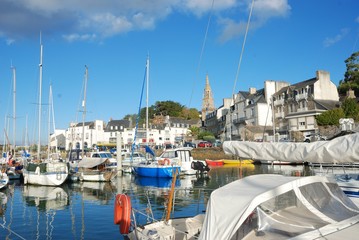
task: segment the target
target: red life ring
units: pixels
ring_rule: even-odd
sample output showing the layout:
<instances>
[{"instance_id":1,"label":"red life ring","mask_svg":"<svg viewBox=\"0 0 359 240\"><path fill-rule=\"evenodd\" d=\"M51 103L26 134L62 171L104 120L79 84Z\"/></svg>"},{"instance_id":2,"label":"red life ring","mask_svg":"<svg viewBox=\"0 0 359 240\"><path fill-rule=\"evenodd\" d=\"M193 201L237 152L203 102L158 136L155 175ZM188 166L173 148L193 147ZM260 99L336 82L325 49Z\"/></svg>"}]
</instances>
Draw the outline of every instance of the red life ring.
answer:
<instances>
[{"instance_id":1,"label":"red life ring","mask_svg":"<svg viewBox=\"0 0 359 240\"><path fill-rule=\"evenodd\" d=\"M131 200L129 196L124 194L117 194L116 196L114 210L114 223L120 225L120 233L123 234L128 234L129 232L130 227L131 223Z\"/></svg>"},{"instance_id":2,"label":"red life ring","mask_svg":"<svg viewBox=\"0 0 359 240\"><path fill-rule=\"evenodd\" d=\"M166 158L163 160L164 165L170 165L170 159Z\"/></svg>"}]
</instances>

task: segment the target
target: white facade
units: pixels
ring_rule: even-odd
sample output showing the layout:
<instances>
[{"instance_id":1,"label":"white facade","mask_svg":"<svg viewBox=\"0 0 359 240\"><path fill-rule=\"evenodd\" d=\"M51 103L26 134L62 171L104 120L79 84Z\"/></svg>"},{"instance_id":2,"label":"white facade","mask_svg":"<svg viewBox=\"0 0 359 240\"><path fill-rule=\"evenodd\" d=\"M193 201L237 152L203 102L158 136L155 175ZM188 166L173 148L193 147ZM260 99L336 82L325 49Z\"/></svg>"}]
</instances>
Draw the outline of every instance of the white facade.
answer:
<instances>
[{"instance_id":1,"label":"white facade","mask_svg":"<svg viewBox=\"0 0 359 240\"><path fill-rule=\"evenodd\" d=\"M90 148L98 143L98 142L105 141L104 121L100 120L96 120L92 122L86 122L84 127L82 123L70 123L70 127L66 131L66 150L77 149L81 149L86 148Z\"/></svg>"},{"instance_id":2,"label":"white facade","mask_svg":"<svg viewBox=\"0 0 359 240\"><path fill-rule=\"evenodd\" d=\"M96 120L92 122L86 122L84 128L82 123L70 123L70 127L66 130L56 130L54 134L51 135L51 146L59 146L59 144L55 137L61 133L65 139L63 144L66 150L77 149L82 149L83 145L87 148L92 148L95 146L109 146L114 147L117 143L117 134L121 131L122 138L122 142L125 148L130 148L135 138L135 128L122 128L117 131L105 132L105 122L101 120ZM148 138L148 144L153 147L157 145L162 146L166 144L172 144L174 145L182 143L189 132L189 125L181 123L172 123L167 118L168 122L163 129L149 128L147 133L146 129L142 128L138 129L135 142L137 146L146 145ZM82 135L85 138L82 140Z\"/></svg>"}]
</instances>

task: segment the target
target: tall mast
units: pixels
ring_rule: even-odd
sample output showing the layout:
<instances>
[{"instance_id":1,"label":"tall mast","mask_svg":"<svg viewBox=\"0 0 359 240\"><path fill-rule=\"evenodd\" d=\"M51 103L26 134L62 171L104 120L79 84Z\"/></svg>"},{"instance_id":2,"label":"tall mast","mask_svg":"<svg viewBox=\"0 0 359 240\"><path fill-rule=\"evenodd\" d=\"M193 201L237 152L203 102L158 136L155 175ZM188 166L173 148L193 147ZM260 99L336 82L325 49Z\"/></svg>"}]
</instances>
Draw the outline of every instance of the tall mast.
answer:
<instances>
[{"instance_id":1,"label":"tall mast","mask_svg":"<svg viewBox=\"0 0 359 240\"><path fill-rule=\"evenodd\" d=\"M48 160L50 157L50 150L51 134L51 114L52 98L52 87L50 83L49 93L49 97L48 114L48 145L47 143L48 147L47 151L48 153Z\"/></svg>"},{"instance_id":2,"label":"tall mast","mask_svg":"<svg viewBox=\"0 0 359 240\"><path fill-rule=\"evenodd\" d=\"M26 113L26 122L25 137L25 149L27 152L28 146L28 116Z\"/></svg>"},{"instance_id":3,"label":"tall mast","mask_svg":"<svg viewBox=\"0 0 359 240\"><path fill-rule=\"evenodd\" d=\"M84 156L84 138L85 132L84 134L85 125L86 109L86 93L87 89L88 73L88 69L86 65L85 66L85 75L84 92L84 98L82 103L83 111L83 119L82 124L83 122L82 135L82 159Z\"/></svg>"},{"instance_id":4,"label":"tall mast","mask_svg":"<svg viewBox=\"0 0 359 240\"><path fill-rule=\"evenodd\" d=\"M15 67L12 66L13 76L13 149L15 155L16 143L16 71Z\"/></svg>"},{"instance_id":5,"label":"tall mast","mask_svg":"<svg viewBox=\"0 0 359 240\"><path fill-rule=\"evenodd\" d=\"M149 136L148 130L149 132L148 125L148 101L149 85L149 56L147 58L146 66L147 64L146 69L146 144L148 147L148 134Z\"/></svg>"},{"instance_id":6,"label":"tall mast","mask_svg":"<svg viewBox=\"0 0 359 240\"><path fill-rule=\"evenodd\" d=\"M40 160L40 156L41 140L41 120L42 102L42 66L43 64L42 59L43 51L43 47L41 39L41 33L40 35L40 58L39 69L40 73L39 74L39 102L38 121L38 140L37 155L37 159Z\"/></svg>"}]
</instances>

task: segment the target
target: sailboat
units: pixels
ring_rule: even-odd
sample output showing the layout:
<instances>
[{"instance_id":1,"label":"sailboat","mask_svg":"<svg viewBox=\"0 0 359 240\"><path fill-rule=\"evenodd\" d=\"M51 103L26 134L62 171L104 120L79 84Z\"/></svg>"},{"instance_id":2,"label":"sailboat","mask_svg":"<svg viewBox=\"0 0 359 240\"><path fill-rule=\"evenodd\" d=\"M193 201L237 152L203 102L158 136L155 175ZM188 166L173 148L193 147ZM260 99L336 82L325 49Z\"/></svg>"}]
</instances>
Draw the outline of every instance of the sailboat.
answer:
<instances>
[{"instance_id":1,"label":"sailboat","mask_svg":"<svg viewBox=\"0 0 359 240\"><path fill-rule=\"evenodd\" d=\"M181 168L179 164L168 161L158 161L154 159L155 154L150 147L147 145L145 145L146 153L150 154L154 158L143 161L136 163L132 165L133 171L136 175L146 177L163 177L172 178L174 174L180 174ZM145 82L146 84L147 93L146 96L146 138L147 138L148 134L148 93L149 71L149 56L146 62L146 72L144 80L142 87L142 91L140 101L140 106L141 104L144 87ZM138 121L141 107L140 107L139 108L139 112L137 117L136 128L136 132L138 127ZM132 154L134 150L134 146L136 139L135 137L132 149ZM147 144L149 139L146 139L146 143ZM136 138L136 133L135 136Z\"/></svg>"},{"instance_id":2,"label":"sailboat","mask_svg":"<svg viewBox=\"0 0 359 240\"><path fill-rule=\"evenodd\" d=\"M0 172L0 189L5 188L7 185L9 181L9 178L6 172L2 170Z\"/></svg>"},{"instance_id":3,"label":"sailboat","mask_svg":"<svg viewBox=\"0 0 359 240\"><path fill-rule=\"evenodd\" d=\"M49 159L43 160L40 155L41 145L41 123L42 89L42 62L43 46L40 42L40 62L39 66L40 70L39 79L39 101L38 108L39 106L38 115L38 135L37 158L34 162L26 162L23 170L24 184L44 185L49 186L59 186L64 183L68 176L68 164L60 159Z\"/></svg>"},{"instance_id":4,"label":"sailboat","mask_svg":"<svg viewBox=\"0 0 359 240\"><path fill-rule=\"evenodd\" d=\"M88 157L84 155L84 128L85 124L86 104L86 92L88 76L88 69L86 65L85 76L85 86L84 90L83 111L83 121L82 144L82 158L72 170L79 170L72 175L78 176L79 180L82 181L108 182L113 180L117 174L116 169L107 167L110 161L107 155L103 156L96 156L92 155Z\"/></svg>"},{"instance_id":5,"label":"sailboat","mask_svg":"<svg viewBox=\"0 0 359 240\"><path fill-rule=\"evenodd\" d=\"M12 68L13 78L13 117L12 115L13 121L13 144L11 149L9 153L8 154L6 163L7 165L6 173L10 181L11 180L20 180L22 176L22 173L23 163L22 159L16 159L15 155L16 149L16 69L12 65L11 70ZM11 151L14 154L10 154Z\"/></svg>"}]
</instances>

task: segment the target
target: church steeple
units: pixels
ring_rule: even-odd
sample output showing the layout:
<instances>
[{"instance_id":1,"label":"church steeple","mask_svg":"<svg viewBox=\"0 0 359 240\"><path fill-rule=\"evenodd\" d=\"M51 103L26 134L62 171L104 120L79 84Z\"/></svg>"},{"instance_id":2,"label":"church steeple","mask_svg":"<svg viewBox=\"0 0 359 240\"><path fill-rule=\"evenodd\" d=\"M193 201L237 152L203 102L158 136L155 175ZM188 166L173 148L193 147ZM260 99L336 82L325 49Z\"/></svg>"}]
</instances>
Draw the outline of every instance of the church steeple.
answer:
<instances>
[{"instance_id":1,"label":"church steeple","mask_svg":"<svg viewBox=\"0 0 359 240\"><path fill-rule=\"evenodd\" d=\"M214 102L211 88L209 82L208 73L206 76L206 82L205 86L203 99L202 104L202 117L201 117L203 122L205 121L207 113L211 112L215 110Z\"/></svg>"}]
</instances>

